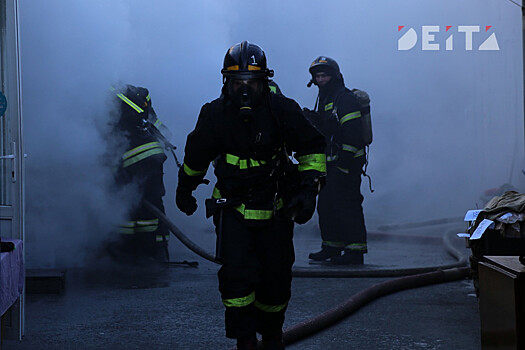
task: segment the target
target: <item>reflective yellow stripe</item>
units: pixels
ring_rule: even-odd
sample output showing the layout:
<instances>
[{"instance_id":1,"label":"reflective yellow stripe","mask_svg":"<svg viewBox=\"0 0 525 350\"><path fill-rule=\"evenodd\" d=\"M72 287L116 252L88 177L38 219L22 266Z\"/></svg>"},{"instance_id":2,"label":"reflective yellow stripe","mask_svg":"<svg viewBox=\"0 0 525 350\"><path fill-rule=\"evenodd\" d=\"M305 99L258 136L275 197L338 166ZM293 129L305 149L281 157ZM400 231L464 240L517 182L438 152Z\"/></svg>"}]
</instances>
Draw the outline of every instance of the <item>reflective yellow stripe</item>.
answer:
<instances>
[{"instance_id":1,"label":"reflective yellow stripe","mask_svg":"<svg viewBox=\"0 0 525 350\"><path fill-rule=\"evenodd\" d=\"M329 103L324 106L324 111L327 111L333 109L333 102Z\"/></svg>"},{"instance_id":2,"label":"reflective yellow stripe","mask_svg":"<svg viewBox=\"0 0 525 350\"><path fill-rule=\"evenodd\" d=\"M299 161L298 170L299 172L309 170L316 170L320 172L326 172L326 156L323 152L323 154L310 154L298 157L297 156L298 163Z\"/></svg>"},{"instance_id":3,"label":"reflective yellow stripe","mask_svg":"<svg viewBox=\"0 0 525 350\"><path fill-rule=\"evenodd\" d=\"M148 103L151 99L149 92L148 95L146 97L146 101L148 101Z\"/></svg>"},{"instance_id":4,"label":"reflective yellow stripe","mask_svg":"<svg viewBox=\"0 0 525 350\"><path fill-rule=\"evenodd\" d=\"M122 159L125 160L141 152L158 147L160 148L162 147L160 143L158 142L151 142L139 146L132 149L128 151L123 154Z\"/></svg>"},{"instance_id":5,"label":"reflective yellow stripe","mask_svg":"<svg viewBox=\"0 0 525 350\"><path fill-rule=\"evenodd\" d=\"M134 234L135 232L135 231L134 227L129 227L119 226L117 230L118 233L123 234Z\"/></svg>"},{"instance_id":6,"label":"reflective yellow stripe","mask_svg":"<svg viewBox=\"0 0 525 350\"><path fill-rule=\"evenodd\" d=\"M135 232L153 232L157 230L158 229L158 225L150 225L146 226L138 226L135 228Z\"/></svg>"},{"instance_id":7,"label":"reflective yellow stripe","mask_svg":"<svg viewBox=\"0 0 525 350\"><path fill-rule=\"evenodd\" d=\"M261 67L258 66L248 65L248 71L259 70L261 70Z\"/></svg>"},{"instance_id":8,"label":"reflective yellow stripe","mask_svg":"<svg viewBox=\"0 0 525 350\"><path fill-rule=\"evenodd\" d=\"M355 251L363 251L367 250L367 244L365 243L354 243L352 244L351 244L344 246L344 249Z\"/></svg>"},{"instance_id":9,"label":"reflective yellow stripe","mask_svg":"<svg viewBox=\"0 0 525 350\"><path fill-rule=\"evenodd\" d=\"M164 152L162 148L155 148L148 151L142 153L138 155L124 161L123 163L123 167L125 168L138 162L151 156L158 154L164 154Z\"/></svg>"},{"instance_id":10,"label":"reflective yellow stripe","mask_svg":"<svg viewBox=\"0 0 525 350\"><path fill-rule=\"evenodd\" d=\"M323 241L322 244L324 246L332 247L343 248L344 246L344 242L327 241Z\"/></svg>"},{"instance_id":11,"label":"reflective yellow stripe","mask_svg":"<svg viewBox=\"0 0 525 350\"><path fill-rule=\"evenodd\" d=\"M342 149L345 151L349 151L353 153L355 153L359 150L355 147L347 144L342 144Z\"/></svg>"},{"instance_id":12,"label":"reflective yellow stripe","mask_svg":"<svg viewBox=\"0 0 525 350\"><path fill-rule=\"evenodd\" d=\"M342 148L344 151L348 151L354 153L354 158L357 158L364 155L364 149L362 149L358 150L357 147L345 144L342 144Z\"/></svg>"},{"instance_id":13,"label":"reflective yellow stripe","mask_svg":"<svg viewBox=\"0 0 525 350\"><path fill-rule=\"evenodd\" d=\"M139 113L143 113L145 111L137 105L126 97L126 96L121 93L117 94L117 95L120 99L131 107L136 111Z\"/></svg>"},{"instance_id":14,"label":"reflective yellow stripe","mask_svg":"<svg viewBox=\"0 0 525 350\"><path fill-rule=\"evenodd\" d=\"M350 170L339 167L335 167L344 173L347 174L350 172L348 171Z\"/></svg>"},{"instance_id":15,"label":"reflective yellow stripe","mask_svg":"<svg viewBox=\"0 0 525 350\"><path fill-rule=\"evenodd\" d=\"M273 210L263 210L249 209L245 209L244 203L239 206L234 208L237 210L242 214L243 214L244 218L250 220L267 220L272 218L273 214Z\"/></svg>"},{"instance_id":16,"label":"reflective yellow stripe","mask_svg":"<svg viewBox=\"0 0 525 350\"><path fill-rule=\"evenodd\" d=\"M288 302L285 303L280 305L269 305L261 303L257 301L255 301L254 306L261 310L265 312L271 313L275 313L278 312L282 310L287 306Z\"/></svg>"},{"instance_id":17,"label":"reflective yellow stripe","mask_svg":"<svg viewBox=\"0 0 525 350\"><path fill-rule=\"evenodd\" d=\"M158 224L159 220L158 217L157 219L143 220L141 220L137 221L137 225L141 226L147 225L151 225Z\"/></svg>"},{"instance_id":18,"label":"reflective yellow stripe","mask_svg":"<svg viewBox=\"0 0 525 350\"><path fill-rule=\"evenodd\" d=\"M164 240L168 241L169 239L169 235L166 235L165 237L162 235L156 235L156 242L163 242Z\"/></svg>"},{"instance_id":19,"label":"reflective yellow stripe","mask_svg":"<svg viewBox=\"0 0 525 350\"><path fill-rule=\"evenodd\" d=\"M227 154L225 155L226 163L227 163L231 165L237 166L241 169L246 169L249 167L254 167L264 165L266 164L266 162L261 160L261 161L251 159L240 159L240 157L231 154ZM272 158L272 159L277 158L275 154Z\"/></svg>"},{"instance_id":20,"label":"reflective yellow stripe","mask_svg":"<svg viewBox=\"0 0 525 350\"><path fill-rule=\"evenodd\" d=\"M357 158L364 155L365 153L364 154L364 149L360 149L362 150L357 151L355 155L354 154L354 158Z\"/></svg>"},{"instance_id":21,"label":"reflective yellow stripe","mask_svg":"<svg viewBox=\"0 0 525 350\"><path fill-rule=\"evenodd\" d=\"M189 167L184 163L183 165L183 169L186 174L190 176L200 176L206 174L207 170L207 169L201 171L197 170L194 170Z\"/></svg>"},{"instance_id":22,"label":"reflective yellow stripe","mask_svg":"<svg viewBox=\"0 0 525 350\"><path fill-rule=\"evenodd\" d=\"M243 307L247 306L251 304L255 301L255 292L253 292L247 296L238 298L226 299L222 299L223 303L226 307Z\"/></svg>"},{"instance_id":23,"label":"reflective yellow stripe","mask_svg":"<svg viewBox=\"0 0 525 350\"><path fill-rule=\"evenodd\" d=\"M153 232L157 230L159 221L158 219L152 219L148 220L139 220L137 221L137 225L135 229L135 232Z\"/></svg>"},{"instance_id":24,"label":"reflective yellow stripe","mask_svg":"<svg viewBox=\"0 0 525 350\"><path fill-rule=\"evenodd\" d=\"M277 90L275 86L269 86L271 93L275 93L273 94L277 93Z\"/></svg>"},{"instance_id":25,"label":"reflective yellow stripe","mask_svg":"<svg viewBox=\"0 0 525 350\"><path fill-rule=\"evenodd\" d=\"M357 112L349 113L347 114L340 119L340 124L342 124L349 120L356 119L361 117L361 112L359 111L355 111Z\"/></svg>"},{"instance_id":26,"label":"reflective yellow stripe","mask_svg":"<svg viewBox=\"0 0 525 350\"><path fill-rule=\"evenodd\" d=\"M245 204L241 204L232 208L236 210L243 215L244 219L251 220L267 220L273 217L274 210L252 209L246 209ZM284 205L282 198L276 200L274 205L276 210L281 209ZM216 199L222 198L219 190L214 186L212 197Z\"/></svg>"},{"instance_id":27,"label":"reflective yellow stripe","mask_svg":"<svg viewBox=\"0 0 525 350\"><path fill-rule=\"evenodd\" d=\"M159 119L158 119L154 122L154 126L158 127L163 124L162 123Z\"/></svg>"}]
</instances>

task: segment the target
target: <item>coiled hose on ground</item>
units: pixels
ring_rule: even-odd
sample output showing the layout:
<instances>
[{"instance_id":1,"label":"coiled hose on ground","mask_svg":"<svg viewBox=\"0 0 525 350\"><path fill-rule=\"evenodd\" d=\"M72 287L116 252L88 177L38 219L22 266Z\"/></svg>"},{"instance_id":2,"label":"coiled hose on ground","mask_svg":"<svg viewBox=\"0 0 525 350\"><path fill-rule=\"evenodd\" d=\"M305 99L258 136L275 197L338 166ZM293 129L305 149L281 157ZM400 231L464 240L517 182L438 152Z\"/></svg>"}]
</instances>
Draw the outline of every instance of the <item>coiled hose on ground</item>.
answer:
<instances>
[{"instance_id":1,"label":"coiled hose on ground","mask_svg":"<svg viewBox=\"0 0 525 350\"><path fill-rule=\"evenodd\" d=\"M442 238L446 251L458 261L452 264L412 268L365 270L350 270L331 268L312 269L295 267L292 271L294 277L387 277L404 276L373 285L352 296L344 302L315 317L286 329L283 334L284 343L288 345L314 334L340 321L368 303L380 297L399 291L423 286L459 280L470 276L470 269L467 265L467 256L463 255L460 251L453 247L451 238L455 236L455 231L448 231ZM167 225L169 229L186 247L207 260L217 263L214 256L195 244L179 230L177 226L167 218L165 214L150 203L146 202L147 208ZM404 237L430 240L441 239L438 237L433 237L406 235ZM376 232L371 235L384 235L392 238L390 234Z\"/></svg>"}]
</instances>

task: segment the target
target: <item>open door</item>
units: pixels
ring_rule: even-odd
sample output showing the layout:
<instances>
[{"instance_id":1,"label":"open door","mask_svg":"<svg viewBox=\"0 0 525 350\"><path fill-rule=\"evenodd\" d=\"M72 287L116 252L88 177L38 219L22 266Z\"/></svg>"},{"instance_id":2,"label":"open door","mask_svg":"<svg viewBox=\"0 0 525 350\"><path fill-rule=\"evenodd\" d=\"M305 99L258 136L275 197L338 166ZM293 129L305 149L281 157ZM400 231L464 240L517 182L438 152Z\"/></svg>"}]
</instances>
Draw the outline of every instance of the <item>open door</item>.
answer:
<instances>
[{"instance_id":1,"label":"open door","mask_svg":"<svg viewBox=\"0 0 525 350\"><path fill-rule=\"evenodd\" d=\"M0 0L0 236L24 240L24 156L22 134L21 88L19 52L18 21L18 0ZM4 324L4 339L21 339L23 334L24 318L24 294L15 303L7 312L3 320Z\"/></svg>"}]
</instances>

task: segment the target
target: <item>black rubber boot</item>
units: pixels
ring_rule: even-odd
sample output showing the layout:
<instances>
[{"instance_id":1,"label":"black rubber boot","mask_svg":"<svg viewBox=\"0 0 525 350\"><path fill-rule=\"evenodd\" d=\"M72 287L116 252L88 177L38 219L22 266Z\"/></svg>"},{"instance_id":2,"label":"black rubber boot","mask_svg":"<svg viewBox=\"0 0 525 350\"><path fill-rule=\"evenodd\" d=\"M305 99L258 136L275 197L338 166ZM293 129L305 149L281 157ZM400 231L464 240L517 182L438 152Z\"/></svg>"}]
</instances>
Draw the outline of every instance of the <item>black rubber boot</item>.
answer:
<instances>
[{"instance_id":1,"label":"black rubber boot","mask_svg":"<svg viewBox=\"0 0 525 350\"><path fill-rule=\"evenodd\" d=\"M238 338L237 339L237 347L236 345L237 350L256 350L257 348L257 339L255 335L246 337Z\"/></svg>"},{"instance_id":2,"label":"black rubber boot","mask_svg":"<svg viewBox=\"0 0 525 350\"><path fill-rule=\"evenodd\" d=\"M364 253L347 250L345 250L344 254L341 256L339 256L331 258L330 262L337 265L359 265L364 263L364 259L363 254Z\"/></svg>"},{"instance_id":3,"label":"black rubber boot","mask_svg":"<svg viewBox=\"0 0 525 350\"><path fill-rule=\"evenodd\" d=\"M323 261L329 259L329 258L338 257L341 255L342 248L334 247L323 246L321 250L321 251L314 253L310 253L309 255L309 259L311 259L315 261Z\"/></svg>"},{"instance_id":4,"label":"black rubber boot","mask_svg":"<svg viewBox=\"0 0 525 350\"><path fill-rule=\"evenodd\" d=\"M282 340L282 335L276 336L267 336L263 335L262 339L263 349L266 350L283 350L285 349L284 344Z\"/></svg>"}]
</instances>

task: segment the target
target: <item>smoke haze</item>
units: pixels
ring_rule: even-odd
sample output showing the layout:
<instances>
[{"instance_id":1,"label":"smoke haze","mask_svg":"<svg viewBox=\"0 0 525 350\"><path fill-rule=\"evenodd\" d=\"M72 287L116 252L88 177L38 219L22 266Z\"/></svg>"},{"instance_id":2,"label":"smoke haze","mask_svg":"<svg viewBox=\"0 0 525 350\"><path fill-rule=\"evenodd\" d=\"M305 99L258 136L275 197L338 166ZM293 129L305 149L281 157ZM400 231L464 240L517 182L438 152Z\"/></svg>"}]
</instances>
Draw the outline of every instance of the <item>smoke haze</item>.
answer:
<instances>
[{"instance_id":1,"label":"smoke haze","mask_svg":"<svg viewBox=\"0 0 525 350\"><path fill-rule=\"evenodd\" d=\"M82 265L89 252L121 218L132 193L115 195L106 190L111 177L109 170L100 166L105 150L105 141L100 133L111 111L107 101L108 87L118 81L149 88L157 115L173 132L178 157L182 160L186 135L193 129L201 106L220 95L222 61L228 47L245 39L257 44L265 50L270 68L275 70L275 80L285 95L295 99L301 106L313 108L318 88L307 88L309 63L320 54L330 56L339 63L347 86L366 90L371 98L374 143L370 146L369 171L375 193L368 192L368 181L363 177L364 208L368 225L462 216L466 210L484 205L480 197L485 190L509 183L522 191L524 159L522 16L520 8L507 0L447 0L375 2L369 1L228 1L73 1L50 0L43 2L20 0L21 45L27 184L26 241L29 267ZM190 218L181 213L173 206L177 174L173 159L165 164L166 210L169 217L199 243L199 232L211 230L212 223L204 219L203 199L210 194L212 186L201 186L197 191L200 209ZM440 44L440 51L422 51L422 26L441 26L433 41ZM397 51L397 41L411 27L419 34L416 46L409 51ZM460 25L480 25L480 32L473 34L473 51L465 51L465 34L457 32ZM477 51L478 47L492 33L496 33L500 51ZM445 51L445 39L454 34L453 50Z\"/></svg>"}]
</instances>

